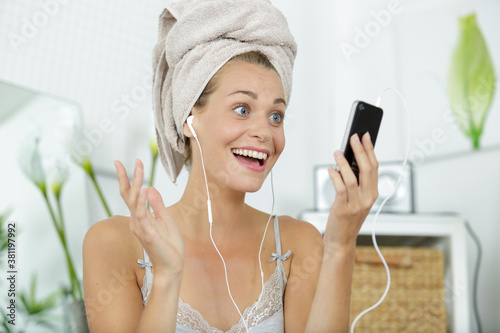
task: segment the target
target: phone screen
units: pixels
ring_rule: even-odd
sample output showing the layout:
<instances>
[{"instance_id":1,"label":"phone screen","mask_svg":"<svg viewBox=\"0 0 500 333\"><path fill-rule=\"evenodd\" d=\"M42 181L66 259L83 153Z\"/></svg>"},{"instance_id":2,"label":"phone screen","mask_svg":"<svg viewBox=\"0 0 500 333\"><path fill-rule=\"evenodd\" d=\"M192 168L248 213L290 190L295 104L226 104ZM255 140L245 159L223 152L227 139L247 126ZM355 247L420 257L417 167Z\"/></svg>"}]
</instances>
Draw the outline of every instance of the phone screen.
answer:
<instances>
[{"instance_id":1,"label":"phone screen","mask_svg":"<svg viewBox=\"0 0 500 333\"><path fill-rule=\"evenodd\" d=\"M359 182L359 169L355 159L354 154L349 141L350 137L356 133L357 133L360 138L367 132L369 132L373 145L375 145L383 114L383 110L380 108L362 101L355 101L352 107L342 145L341 150L351 167Z\"/></svg>"}]
</instances>

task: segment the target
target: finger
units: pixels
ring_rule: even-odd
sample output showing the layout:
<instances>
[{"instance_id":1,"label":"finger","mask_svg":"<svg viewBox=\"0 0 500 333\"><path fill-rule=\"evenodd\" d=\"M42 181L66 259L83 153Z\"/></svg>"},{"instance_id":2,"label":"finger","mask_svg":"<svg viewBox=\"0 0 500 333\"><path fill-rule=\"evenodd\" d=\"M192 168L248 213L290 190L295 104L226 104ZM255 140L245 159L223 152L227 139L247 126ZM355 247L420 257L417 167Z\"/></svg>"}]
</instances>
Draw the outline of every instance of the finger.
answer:
<instances>
[{"instance_id":1,"label":"finger","mask_svg":"<svg viewBox=\"0 0 500 333\"><path fill-rule=\"evenodd\" d=\"M374 146L371 140L371 138L369 132L367 132L363 135L362 139L362 143L365 149L366 154L372 166L376 169L378 169L378 162L374 152Z\"/></svg>"},{"instance_id":2,"label":"finger","mask_svg":"<svg viewBox=\"0 0 500 333\"><path fill-rule=\"evenodd\" d=\"M365 149L366 154L371 166L371 174L370 176L372 180L372 185L371 190L372 194L376 197L378 196L378 162L374 152L374 148L369 132L366 132L362 138L362 144Z\"/></svg>"},{"instance_id":3,"label":"finger","mask_svg":"<svg viewBox=\"0 0 500 333\"><path fill-rule=\"evenodd\" d=\"M166 219L170 218L170 214L166 211L165 206L160 193L153 187L149 187L147 190L146 195L147 193L147 198L153 210L154 214L157 219Z\"/></svg>"},{"instance_id":4,"label":"finger","mask_svg":"<svg viewBox=\"0 0 500 333\"><path fill-rule=\"evenodd\" d=\"M123 165L120 161L115 160L114 163L116 169L118 182L119 182L119 188L121 196L124 197L129 190L130 188L130 183L125 169Z\"/></svg>"},{"instance_id":5,"label":"finger","mask_svg":"<svg viewBox=\"0 0 500 333\"><path fill-rule=\"evenodd\" d=\"M339 172L336 170L331 166L329 166L328 169L329 175L335 189L336 194L335 195L335 201L337 201L337 199L340 204L345 204L346 201L347 203L347 189L345 185Z\"/></svg>"},{"instance_id":6,"label":"finger","mask_svg":"<svg viewBox=\"0 0 500 333\"><path fill-rule=\"evenodd\" d=\"M366 190L370 190L373 183L373 168L371 163L369 160L364 147L360 140L359 136L355 133L350 139L351 146L353 150L359 170L359 186L362 191Z\"/></svg>"},{"instance_id":7,"label":"finger","mask_svg":"<svg viewBox=\"0 0 500 333\"><path fill-rule=\"evenodd\" d=\"M143 172L143 166L142 162L138 159L136 159L135 164L134 174L133 177L130 191L129 196L130 204L134 206L137 201L137 199L140 193L143 182L144 173Z\"/></svg>"},{"instance_id":8,"label":"finger","mask_svg":"<svg viewBox=\"0 0 500 333\"><path fill-rule=\"evenodd\" d=\"M358 183L356 177L353 172L348 162L341 151L336 151L334 155L336 163L338 165L343 182L346 186L348 198L347 197L348 202L353 204L357 203L358 197Z\"/></svg>"},{"instance_id":9,"label":"finger","mask_svg":"<svg viewBox=\"0 0 500 333\"><path fill-rule=\"evenodd\" d=\"M152 231L153 226L152 219L149 212L146 207L146 201L147 197L146 192L146 188L141 187L136 206L135 210L136 214L136 222L142 233L146 235Z\"/></svg>"},{"instance_id":10,"label":"finger","mask_svg":"<svg viewBox=\"0 0 500 333\"><path fill-rule=\"evenodd\" d=\"M154 211L150 214L155 216L155 219L157 223L156 228L157 232L164 238L170 238L174 233L179 235L179 231L175 222L171 216L168 212L163 201L160 193L153 187L149 187L147 190L147 198L150 203L153 210Z\"/></svg>"},{"instance_id":11,"label":"finger","mask_svg":"<svg viewBox=\"0 0 500 333\"><path fill-rule=\"evenodd\" d=\"M139 220L140 219L148 218L147 212L148 212L146 205L147 198L146 193L146 189L145 187L141 187L138 198L137 200L135 210L136 208L136 216Z\"/></svg>"},{"instance_id":12,"label":"finger","mask_svg":"<svg viewBox=\"0 0 500 333\"><path fill-rule=\"evenodd\" d=\"M143 213L137 210L138 206L130 206L129 209L131 211L130 228L138 237L142 234L143 227L142 229L143 223L141 213ZM141 199L140 193L137 202Z\"/></svg>"},{"instance_id":13,"label":"finger","mask_svg":"<svg viewBox=\"0 0 500 333\"><path fill-rule=\"evenodd\" d=\"M350 143L360 171L361 173L363 170L369 170L371 166L371 164L365 151L365 149L363 145L360 140L359 136L355 133L350 139Z\"/></svg>"}]
</instances>

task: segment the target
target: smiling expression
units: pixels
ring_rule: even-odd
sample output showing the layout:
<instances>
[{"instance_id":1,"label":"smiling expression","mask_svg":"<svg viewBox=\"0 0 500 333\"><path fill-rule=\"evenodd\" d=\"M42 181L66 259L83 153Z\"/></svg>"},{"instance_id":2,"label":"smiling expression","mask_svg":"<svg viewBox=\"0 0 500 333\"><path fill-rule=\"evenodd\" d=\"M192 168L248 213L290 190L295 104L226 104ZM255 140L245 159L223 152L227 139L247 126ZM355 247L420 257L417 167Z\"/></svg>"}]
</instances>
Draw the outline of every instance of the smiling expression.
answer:
<instances>
[{"instance_id":1,"label":"smiling expression","mask_svg":"<svg viewBox=\"0 0 500 333\"><path fill-rule=\"evenodd\" d=\"M254 192L259 189L285 147L283 122L286 106L284 91L280 77L275 71L262 66L241 61L231 61L225 65L218 76L217 87L210 96L207 105L201 110L193 109L194 120L193 124L201 144L206 171L208 177L240 191L249 192ZM191 142L192 150L192 170L201 169L199 149L194 138ZM192 136L186 125L184 131L186 136Z\"/></svg>"}]
</instances>

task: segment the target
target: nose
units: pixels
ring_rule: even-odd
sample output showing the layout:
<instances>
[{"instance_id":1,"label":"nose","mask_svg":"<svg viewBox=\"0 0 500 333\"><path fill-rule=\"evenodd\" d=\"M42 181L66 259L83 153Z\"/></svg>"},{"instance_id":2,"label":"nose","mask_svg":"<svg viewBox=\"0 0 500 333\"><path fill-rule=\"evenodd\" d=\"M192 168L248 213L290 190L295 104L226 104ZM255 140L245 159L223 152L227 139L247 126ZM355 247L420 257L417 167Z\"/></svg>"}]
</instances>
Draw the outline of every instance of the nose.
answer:
<instances>
[{"instance_id":1,"label":"nose","mask_svg":"<svg viewBox=\"0 0 500 333\"><path fill-rule=\"evenodd\" d=\"M272 131L270 127L271 126L268 122L268 119L265 117L258 117L258 119L254 119L251 126L250 131L249 129L248 134L250 137L258 139L260 143L261 142L264 143L270 141L272 138Z\"/></svg>"}]
</instances>

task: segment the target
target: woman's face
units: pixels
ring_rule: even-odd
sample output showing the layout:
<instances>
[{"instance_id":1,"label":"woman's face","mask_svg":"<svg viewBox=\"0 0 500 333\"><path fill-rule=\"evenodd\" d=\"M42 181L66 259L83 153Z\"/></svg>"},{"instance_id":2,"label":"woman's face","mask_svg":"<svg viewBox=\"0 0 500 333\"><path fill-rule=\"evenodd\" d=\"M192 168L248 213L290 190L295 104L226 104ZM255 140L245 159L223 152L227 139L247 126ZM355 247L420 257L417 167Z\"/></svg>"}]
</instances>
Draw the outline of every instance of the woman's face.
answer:
<instances>
[{"instance_id":1,"label":"woman's face","mask_svg":"<svg viewBox=\"0 0 500 333\"><path fill-rule=\"evenodd\" d=\"M240 61L233 61L225 65L218 78L216 89L210 96L207 105L201 110L193 110L194 117L193 124L201 144L206 171L209 178L223 186L228 186L239 191L254 192L259 189L283 150L285 145L283 122L286 107L284 91L280 77L274 70L267 69L262 66ZM191 139L193 168L201 167L200 162L199 149L194 139Z\"/></svg>"}]
</instances>

